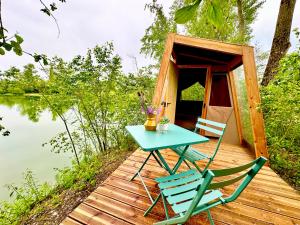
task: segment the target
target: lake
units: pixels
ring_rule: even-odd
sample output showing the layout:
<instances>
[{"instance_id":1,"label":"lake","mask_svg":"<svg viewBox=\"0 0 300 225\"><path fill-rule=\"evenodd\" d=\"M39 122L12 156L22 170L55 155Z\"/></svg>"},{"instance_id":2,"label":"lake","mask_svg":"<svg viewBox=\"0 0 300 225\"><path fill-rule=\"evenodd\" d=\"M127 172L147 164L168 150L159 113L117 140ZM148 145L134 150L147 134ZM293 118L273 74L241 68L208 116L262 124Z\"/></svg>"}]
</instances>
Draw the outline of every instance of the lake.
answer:
<instances>
[{"instance_id":1,"label":"lake","mask_svg":"<svg viewBox=\"0 0 300 225\"><path fill-rule=\"evenodd\" d=\"M64 130L64 126L58 117L55 121L53 115L47 107L47 106L41 104L38 97L32 97L0 96L0 117L3 117L2 125L11 132L9 136L5 137L1 135L0 138L0 200L9 200L9 192L5 186L5 184L13 184L18 185L22 183L23 178L23 174L27 169L31 170L39 182L53 182L55 178L55 172L54 168L62 168L71 164L71 153L64 153L56 154L51 152L48 145L42 147L42 144L49 141L53 137Z\"/></svg>"}]
</instances>

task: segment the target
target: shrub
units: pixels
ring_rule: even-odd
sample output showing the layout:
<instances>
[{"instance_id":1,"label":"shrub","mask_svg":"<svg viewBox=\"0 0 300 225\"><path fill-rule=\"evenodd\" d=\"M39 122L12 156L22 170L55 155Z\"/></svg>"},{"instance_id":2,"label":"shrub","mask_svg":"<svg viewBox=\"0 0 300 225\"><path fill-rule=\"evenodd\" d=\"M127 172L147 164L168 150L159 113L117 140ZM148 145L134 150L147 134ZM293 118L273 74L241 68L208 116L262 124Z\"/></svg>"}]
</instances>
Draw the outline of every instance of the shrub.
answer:
<instances>
[{"instance_id":1,"label":"shrub","mask_svg":"<svg viewBox=\"0 0 300 225\"><path fill-rule=\"evenodd\" d=\"M271 167L290 183L299 189L300 187L300 50L288 55L281 60L277 75L273 81L266 87L262 88L262 103L266 126L266 132L269 149Z\"/></svg>"}]
</instances>

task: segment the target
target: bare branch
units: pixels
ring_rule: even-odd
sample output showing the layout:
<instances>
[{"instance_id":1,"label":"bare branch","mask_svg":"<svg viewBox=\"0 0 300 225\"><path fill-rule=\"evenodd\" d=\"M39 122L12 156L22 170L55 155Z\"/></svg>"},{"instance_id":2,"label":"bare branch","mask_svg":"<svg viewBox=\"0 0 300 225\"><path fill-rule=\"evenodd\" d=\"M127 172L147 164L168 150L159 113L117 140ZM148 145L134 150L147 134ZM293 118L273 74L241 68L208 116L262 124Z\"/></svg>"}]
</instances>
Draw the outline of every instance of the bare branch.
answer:
<instances>
[{"instance_id":1,"label":"bare branch","mask_svg":"<svg viewBox=\"0 0 300 225\"><path fill-rule=\"evenodd\" d=\"M60 35L60 28L57 20L53 14L52 15L51 11L42 0L40 0L40 2L45 8L46 9L48 10L49 14L53 19L56 25L58 32L58 38Z\"/></svg>"},{"instance_id":2,"label":"bare branch","mask_svg":"<svg viewBox=\"0 0 300 225\"><path fill-rule=\"evenodd\" d=\"M0 33L2 36L3 43L5 43L5 38L4 31L5 29L3 25L2 18L2 10L1 12L2 7L1 9L2 4L1 3L2 3L1 0L0 0Z\"/></svg>"}]
</instances>

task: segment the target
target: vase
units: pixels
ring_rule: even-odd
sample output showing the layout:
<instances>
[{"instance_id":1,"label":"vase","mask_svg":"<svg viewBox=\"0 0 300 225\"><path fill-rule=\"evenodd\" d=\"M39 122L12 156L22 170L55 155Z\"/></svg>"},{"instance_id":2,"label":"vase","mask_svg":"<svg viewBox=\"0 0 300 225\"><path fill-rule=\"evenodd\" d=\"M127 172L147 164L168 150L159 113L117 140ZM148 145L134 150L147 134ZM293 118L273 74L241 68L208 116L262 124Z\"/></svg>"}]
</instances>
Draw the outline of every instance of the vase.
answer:
<instances>
[{"instance_id":1,"label":"vase","mask_svg":"<svg viewBox=\"0 0 300 225\"><path fill-rule=\"evenodd\" d=\"M145 130L150 131L155 131L156 129L156 115L154 114L148 114L147 117L147 119L145 123L144 124Z\"/></svg>"}]
</instances>

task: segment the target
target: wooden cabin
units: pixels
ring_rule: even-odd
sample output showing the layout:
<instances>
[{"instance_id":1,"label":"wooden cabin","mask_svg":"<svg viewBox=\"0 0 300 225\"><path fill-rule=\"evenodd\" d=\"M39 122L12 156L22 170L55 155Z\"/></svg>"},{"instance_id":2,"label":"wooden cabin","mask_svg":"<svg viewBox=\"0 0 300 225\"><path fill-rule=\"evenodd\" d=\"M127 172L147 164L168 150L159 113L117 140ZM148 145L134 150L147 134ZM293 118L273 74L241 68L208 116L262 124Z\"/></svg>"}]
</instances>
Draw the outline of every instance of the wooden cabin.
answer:
<instances>
[{"instance_id":1,"label":"wooden cabin","mask_svg":"<svg viewBox=\"0 0 300 225\"><path fill-rule=\"evenodd\" d=\"M190 37L171 33L168 36L157 81L155 92L153 99L153 104L158 105L163 102L170 103L165 110L165 115L174 123L185 128L193 130L198 117L209 119L227 124L226 132L224 136L224 142L237 145L242 144L246 144L254 150L256 156L268 156L266 145L263 116L259 108L260 100L253 47L244 45L230 44L217 41ZM252 143L246 139L246 131L242 124L241 111L239 106L237 89L235 80L236 78L235 70L238 68L243 71L246 87L248 106L242 105L249 108L249 117L252 134ZM185 95L185 91L192 86L195 94L200 99L189 99ZM211 136L208 132L205 135Z\"/></svg>"},{"instance_id":2,"label":"wooden cabin","mask_svg":"<svg viewBox=\"0 0 300 225\"><path fill-rule=\"evenodd\" d=\"M262 113L257 109L260 103L253 48L248 46L229 44L211 40L199 39L169 33L157 82L153 103L157 105L164 101L172 103L166 108L166 115L175 123L192 130L197 117L201 116L205 118L228 123L227 129L219 151L210 167L212 169L222 169L251 162L255 157L248 147L236 146L248 141L247 132L242 125L242 114L240 109L244 107L249 108L249 114L253 139L253 148L256 156L262 155L267 156L266 143ZM152 205L148 195L157 196L159 191L155 178L164 176L169 174L152 157L141 172L145 183L131 179L136 172L147 159L149 152L143 151L139 148L135 151L92 193L76 208L69 215L61 224L66 225L101 224L152 224L165 218L162 201L146 218L143 213ZM236 201L224 206L220 205L211 209L213 217L217 224L257 224L261 225L270 224L300 224L300 197L299 192L295 190L284 181L270 168L265 166ZM240 105L237 98L238 94L234 79L238 77L234 70L239 67L244 70L245 85L247 92L248 105ZM192 90L202 90L202 99L190 101L183 98L184 90L196 84L200 86ZM211 154L215 148L216 142L211 137L209 142L192 146L205 154ZM178 160L178 155L170 149L166 149L160 152L169 165L174 166ZM190 219L186 224L210 224L204 212ZM235 189L231 185L221 190L228 195ZM206 164L205 159L197 162L199 168L204 168ZM179 171L185 171L190 169L183 163ZM150 192L146 192L143 185L147 185ZM110 164L107 168L114 165Z\"/></svg>"}]
</instances>

